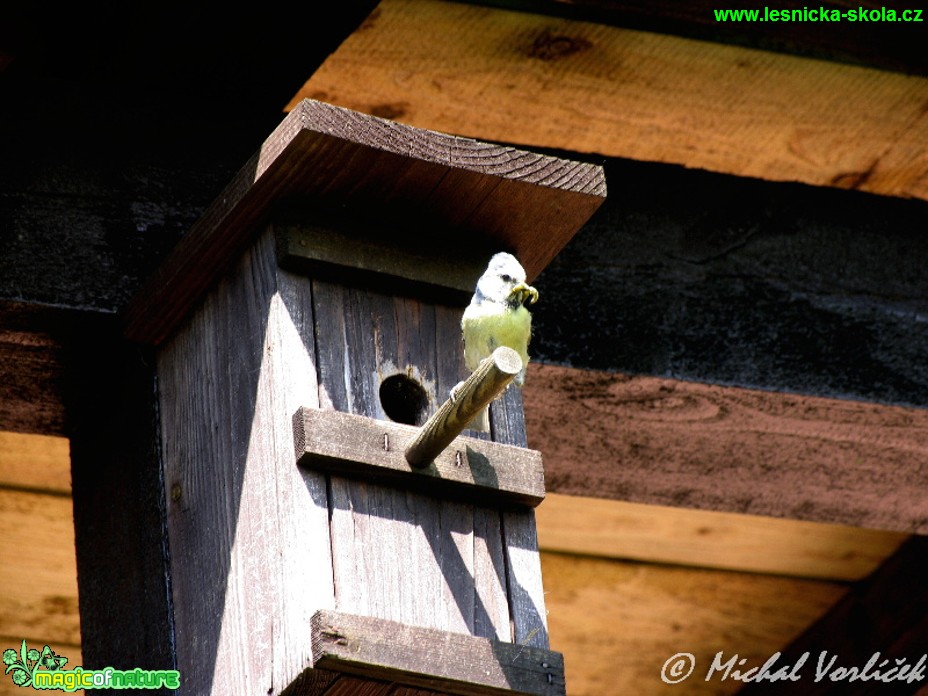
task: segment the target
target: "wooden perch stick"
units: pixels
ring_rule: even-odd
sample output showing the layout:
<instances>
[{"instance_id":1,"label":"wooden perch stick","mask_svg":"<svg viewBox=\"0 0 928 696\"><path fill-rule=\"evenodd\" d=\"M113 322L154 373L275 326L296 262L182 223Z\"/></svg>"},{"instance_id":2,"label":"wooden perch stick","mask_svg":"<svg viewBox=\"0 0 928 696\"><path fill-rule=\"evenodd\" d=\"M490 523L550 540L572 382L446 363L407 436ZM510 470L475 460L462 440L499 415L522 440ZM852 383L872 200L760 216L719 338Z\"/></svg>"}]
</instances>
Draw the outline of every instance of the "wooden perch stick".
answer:
<instances>
[{"instance_id":1,"label":"wooden perch stick","mask_svg":"<svg viewBox=\"0 0 928 696\"><path fill-rule=\"evenodd\" d=\"M522 360L516 351L504 346L496 349L492 355L482 361L470 376L455 388L453 397L444 402L437 412L431 416L405 451L406 460L412 466L418 468L425 467L453 441L476 415L500 394L522 368Z\"/></svg>"}]
</instances>

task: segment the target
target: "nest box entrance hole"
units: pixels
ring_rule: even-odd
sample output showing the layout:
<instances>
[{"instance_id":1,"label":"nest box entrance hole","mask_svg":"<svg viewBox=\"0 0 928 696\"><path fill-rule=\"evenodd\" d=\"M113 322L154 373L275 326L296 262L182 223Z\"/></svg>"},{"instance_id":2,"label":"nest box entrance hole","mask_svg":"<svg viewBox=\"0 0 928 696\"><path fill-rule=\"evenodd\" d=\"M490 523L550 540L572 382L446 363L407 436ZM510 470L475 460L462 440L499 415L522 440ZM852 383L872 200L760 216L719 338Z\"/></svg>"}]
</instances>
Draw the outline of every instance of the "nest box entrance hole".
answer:
<instances>
[{"instance_id":1,"label":"nest box entrance hole","mask_svg":"<svg viewBox=\"0 0 928 696\"><path fill-rule=\"evenodd\" d=\"M379 396L382 408L388 417L395 422L416 426L422 425L426 420L428 415L429 397L425 388L414 378L406 374L399 373L386 377L381 383L379 390Z\"/></svg>"}]
</instances>

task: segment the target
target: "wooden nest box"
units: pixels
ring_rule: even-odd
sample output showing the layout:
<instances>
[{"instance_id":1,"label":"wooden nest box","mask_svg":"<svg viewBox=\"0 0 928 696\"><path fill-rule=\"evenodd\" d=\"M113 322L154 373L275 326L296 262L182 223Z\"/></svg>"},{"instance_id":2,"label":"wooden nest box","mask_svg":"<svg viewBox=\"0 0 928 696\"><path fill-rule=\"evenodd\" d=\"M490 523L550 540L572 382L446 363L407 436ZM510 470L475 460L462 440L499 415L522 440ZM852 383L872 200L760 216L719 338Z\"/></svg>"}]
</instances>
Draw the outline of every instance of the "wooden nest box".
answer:
<instances>
[{"instance_id":1,"label":"wooden nest box","mask_svg":"<svg viewBox=\"0 0 928 696\"><path fill-rule=\"evenodd\" d=\"M520 391L511 388L492 406L490 438L458 437L432 462L416 469L402 459L404 447L465 376L460 315L492 252L514 252L534 279L604 200L602 168L403 126L314 101L304 101L287 116L160 268L127 312L127 337L155 346L164 494L176 660L184 694L381 694L397 683L425 693L564 693L563 660L549 649L533 509L544 496L540 454L526 449Z\"/></svg>"}]
</instances>

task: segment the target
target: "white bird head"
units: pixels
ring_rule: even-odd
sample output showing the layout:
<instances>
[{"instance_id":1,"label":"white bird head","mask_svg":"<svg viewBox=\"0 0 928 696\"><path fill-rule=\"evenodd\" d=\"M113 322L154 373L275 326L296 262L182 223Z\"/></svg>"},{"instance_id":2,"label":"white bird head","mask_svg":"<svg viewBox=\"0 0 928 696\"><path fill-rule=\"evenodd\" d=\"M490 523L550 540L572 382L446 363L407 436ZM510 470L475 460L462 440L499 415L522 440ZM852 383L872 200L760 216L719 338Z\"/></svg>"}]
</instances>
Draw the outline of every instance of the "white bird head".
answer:
<instances>
[{"instance_id":1,"label":"white bird head","mask_svg":"<svg viewBox=\"0 0 928 696\"><path fill-rule=\"evenodd\" d=\"M526 272L515 257L509 253L501 252L494 255L491 259L486 270L478 280L475 294L471 303L479 304L484 301L490 301L515 307L522 304L527 298L532 305L538 298L538 291L533 287L526 284Z\"/></svg>"}]
</instances>

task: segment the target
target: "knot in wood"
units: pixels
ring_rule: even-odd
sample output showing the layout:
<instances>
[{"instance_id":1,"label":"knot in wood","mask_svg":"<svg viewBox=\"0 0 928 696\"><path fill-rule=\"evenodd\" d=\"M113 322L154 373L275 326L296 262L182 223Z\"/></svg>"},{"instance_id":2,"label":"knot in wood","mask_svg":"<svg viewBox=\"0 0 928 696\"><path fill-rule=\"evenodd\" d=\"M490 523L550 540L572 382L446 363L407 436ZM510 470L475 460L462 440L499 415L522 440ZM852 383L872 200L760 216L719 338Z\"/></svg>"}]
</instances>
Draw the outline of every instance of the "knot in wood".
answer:
<instances>
[{"instance_id":1,"label":"knot in wood","mask_svg":"<svg viewBox=\"0 0 928 696\"><path fill-rule=\"evenodd\" d=\"M585 38L553 33L550 29L545 29L535 40L529 52L529 57L535 58L546 61L551 61L566 57L583 51L592 47L592 43Z\"/></svg>"}]
</instances>

